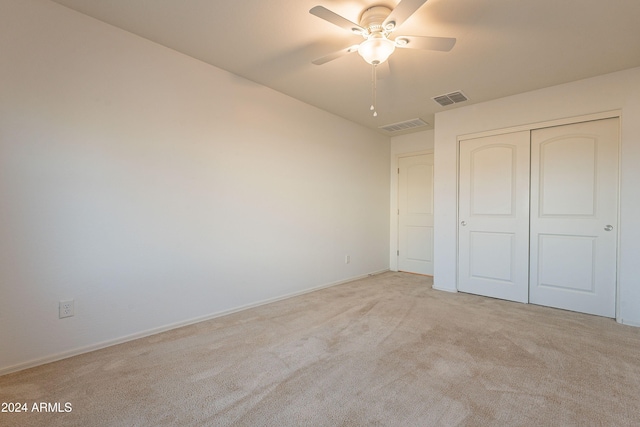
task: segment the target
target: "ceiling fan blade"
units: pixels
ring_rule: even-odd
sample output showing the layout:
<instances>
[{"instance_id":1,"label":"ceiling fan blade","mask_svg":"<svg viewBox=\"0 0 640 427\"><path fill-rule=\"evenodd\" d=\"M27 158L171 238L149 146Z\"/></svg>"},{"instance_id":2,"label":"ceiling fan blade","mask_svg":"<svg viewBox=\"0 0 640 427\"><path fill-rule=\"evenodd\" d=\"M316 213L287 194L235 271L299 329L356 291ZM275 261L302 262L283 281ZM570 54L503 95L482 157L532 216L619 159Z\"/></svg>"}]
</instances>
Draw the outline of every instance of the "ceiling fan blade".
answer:
<instances>
[{"instance_id":1,"label":"ceiling fan blade","mask_svg":"<svg viewBox=\"0 0 640 427\"><path fill-rule=\"evenodd\" d=\"M366 30L360 26L322 6L316 6L308 11L312 14L331 23L347 30L353 33L359 34L366 33Z\"/></svg>"},{"instance_id":2,"label":"ceiling fan blade","mask_svg":"<svg viewBox=\"0 0 640 427\"><path fill-rule=\"evenodd\" d=\"M399 4L395 7L383 23L383 27L389 31L392 31L400 26L424 4L428 0L401 0Z\"/></svg>"},{"instance_id":3,"label":"ceiling fan blade","mask_svg":"<svg viewBox=\"0 0 640 427\"><path fill-rule=\"evenodd\" d=\"M448 52L453 48L456 42L456 38L420 36L399 36L395 38L396 47L401 48L421 49Z\"/></svg>"},{"instance_id":4,"label":"ceiling fan blade","mask_svg":"<svg viewBox=\"0 0 640 427\"><path fill-rule=\"evenodd\" d=\"M359 45L355 45L348 47L329 54L314 60L312 63L316 65L321 65L348 54L357 51Z\"/></svg>"}]
</instances>

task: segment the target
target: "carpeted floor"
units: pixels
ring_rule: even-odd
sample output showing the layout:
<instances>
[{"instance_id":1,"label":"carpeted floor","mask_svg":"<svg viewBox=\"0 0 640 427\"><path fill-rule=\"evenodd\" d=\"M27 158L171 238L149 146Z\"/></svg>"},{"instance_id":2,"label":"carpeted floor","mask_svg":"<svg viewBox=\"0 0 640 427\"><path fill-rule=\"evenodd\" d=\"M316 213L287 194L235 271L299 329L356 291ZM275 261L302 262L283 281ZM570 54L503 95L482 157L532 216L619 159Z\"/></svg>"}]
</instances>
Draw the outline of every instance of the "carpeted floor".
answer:
<instances>
[{"instance_id":1,"label":"carpeted floor","mask_svg":"<svg viewBox=\"0 0 640 427\"><path fill-rule=\"evenodd\" d=\"M429 277L390 272L219 318L24 371L0 377L0 402L26 402L28 413L0 413L0 426L303 426L551 426L640 426L640 329L621 325L609 319L469 295L433 291ZM58 403L62 412L31 412L34 403Z\"/></svg>"}]
</instances>

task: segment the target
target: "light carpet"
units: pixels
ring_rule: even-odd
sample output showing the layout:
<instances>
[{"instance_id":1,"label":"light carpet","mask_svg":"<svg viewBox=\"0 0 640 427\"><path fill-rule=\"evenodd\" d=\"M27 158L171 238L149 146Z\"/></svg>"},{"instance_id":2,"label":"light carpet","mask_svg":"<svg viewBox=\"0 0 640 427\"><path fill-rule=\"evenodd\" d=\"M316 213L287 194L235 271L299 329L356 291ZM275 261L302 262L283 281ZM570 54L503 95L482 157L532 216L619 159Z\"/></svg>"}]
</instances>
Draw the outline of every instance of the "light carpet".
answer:
<instances>
[{"instance_id":1,"label":"light carpet","mask_svg":"<svg viewBox=\"0 0 640 427\"><path fill-rule=\"evenodd\" d=\"M432 426L640 426L640 328L621 325L610 319L475 296L434 291L430 277L389 272L56 362L0 377L0 402L26 402L30 410L35 402L58 402L63 410L68 401L72 412L0 413L0 426Z\"/></svg>"}]
</instances>

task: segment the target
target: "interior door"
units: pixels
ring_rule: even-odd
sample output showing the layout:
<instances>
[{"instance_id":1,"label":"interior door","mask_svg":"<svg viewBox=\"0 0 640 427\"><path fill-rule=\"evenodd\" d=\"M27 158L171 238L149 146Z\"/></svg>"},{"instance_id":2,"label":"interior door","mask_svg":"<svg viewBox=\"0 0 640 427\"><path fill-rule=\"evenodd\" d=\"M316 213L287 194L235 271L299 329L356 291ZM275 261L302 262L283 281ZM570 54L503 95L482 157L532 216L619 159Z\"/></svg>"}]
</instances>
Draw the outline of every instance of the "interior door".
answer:
<instances>
[{"instance_id":1,"label":"interior door","mask_svg":"<svg viewBox=\"0 0 640 427\"><path fill-rule=\"evenodd\" d=\"M532 131L531 139L532 165L531 208L531 257L530 302L543 305L615 318L616 285L619 121L615 118L541 129Z\"/></svg>"},{"instance_id":2,"label":"interior door","mask_svg":"<svg viewBox=\"0 0 640 427\"><path fill-rule=\"evenodd\" d=\"M528 302L529 223L530 131L512 133L460 141L458 256L458 290L466 292L521 302Z\"/></svg>"},{"instance_id":3,"label":"interior door","mask_svg":"<svg viewBox=\"0 0 640 427\"><path fill-rule=\"evenodd\" d=\"M419 155L399 158L398 203L399 210L398 215L399 232L398 251L398 270L428 275L433 275L433 154Z\"/></svg>"}]
</instances>

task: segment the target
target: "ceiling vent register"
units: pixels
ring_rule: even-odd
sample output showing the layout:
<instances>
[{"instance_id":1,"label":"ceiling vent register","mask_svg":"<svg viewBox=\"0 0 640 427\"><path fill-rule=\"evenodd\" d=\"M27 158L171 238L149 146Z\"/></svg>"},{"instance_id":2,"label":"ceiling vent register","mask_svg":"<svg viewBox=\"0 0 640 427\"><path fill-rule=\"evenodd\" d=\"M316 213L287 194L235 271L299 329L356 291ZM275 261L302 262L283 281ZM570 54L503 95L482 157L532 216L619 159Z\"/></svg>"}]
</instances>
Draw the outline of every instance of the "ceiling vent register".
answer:
<instances>
[{"instance_id":1,"label":"ceiling vent register","mask_svg":"<svg viewBox=\"0 0 640 427\"><path fill-rule=\"evenodd\" d=\"M451 93L434 97L432 99L437 103L442 106L446 106L461 102L467 101L469 99L460 91L456 91Z\"/></svg>"},{"instance_id":2,"label":"ceiling vent register","mask_svg":"<svg viewBox=\"0 0 640 427\"><path fill-rule=\"evenodd\" d=\"M415 118L417 119L413 119L401 122L380 126L380 128L388 132L397 132L418 127L427 126L428 123L419 118Z\"/></svg>"}]
</instances>

